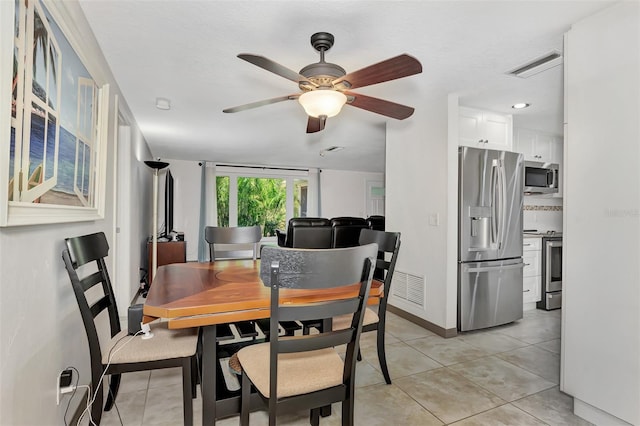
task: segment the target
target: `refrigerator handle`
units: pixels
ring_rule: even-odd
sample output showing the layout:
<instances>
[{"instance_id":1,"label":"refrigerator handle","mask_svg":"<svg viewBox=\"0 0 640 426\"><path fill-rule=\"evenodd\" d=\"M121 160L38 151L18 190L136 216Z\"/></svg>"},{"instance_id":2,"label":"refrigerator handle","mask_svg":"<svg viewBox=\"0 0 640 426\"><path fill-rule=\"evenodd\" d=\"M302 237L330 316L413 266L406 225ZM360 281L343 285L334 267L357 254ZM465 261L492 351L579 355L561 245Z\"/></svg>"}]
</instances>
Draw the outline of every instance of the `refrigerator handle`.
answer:
<instances>
[{"instance_id":1,"label":"refrigerator handle","mask_svg":"<svg viewBox=\"0 0 640 426\"><path fill-rule=\"evenodd\" d=\"M500 193L499 198L499 209L498 236L499 234L498 243L498 250L502 249L503 244L505 235L506 209L506 200L507 196L506 192L506 173L504 163L501 159L500 161L499 174L499 189Z\"/></svg>"},{"instance_id":2,"label":"refrigerator handle","mask_svg":"<svg viewBox=\"0 0 640 426\"><path fill-rule=\"evenodd\" d=\"M524 263L518 263L516 264L501 266L477 267L471 267L464 265L464 272L474 273L489 272L496 270L504 270L524 268Z\"/></svg>"},{"instance_id":3,"label":"refrigerator handle","mask_svg":"<svg viewBox=\"0 0 640 426\"><path fill-rule=\"evenodd\" d=\"M491 240L490 242L492 246L497 243L498 239L497 231L498 231L497 204L496 200L497 194L498 167L499 167L497 160L493 160L492 163L491 173L490 192L490 198L491 218L490 225Z\"/></svg>"}]
</instances>

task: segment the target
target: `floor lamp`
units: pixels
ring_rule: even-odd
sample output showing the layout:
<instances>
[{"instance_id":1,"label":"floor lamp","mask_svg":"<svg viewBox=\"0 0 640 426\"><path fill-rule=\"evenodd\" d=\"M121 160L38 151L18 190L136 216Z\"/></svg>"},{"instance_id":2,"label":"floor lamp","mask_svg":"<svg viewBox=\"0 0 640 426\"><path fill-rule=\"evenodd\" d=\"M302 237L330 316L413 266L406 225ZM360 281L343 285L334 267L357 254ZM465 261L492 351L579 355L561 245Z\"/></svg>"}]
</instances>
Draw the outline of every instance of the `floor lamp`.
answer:
<instances>
[{"instance_id":1,"label":"floor lamp","mask_svg":"<svg viewBox=\"0 0 640 426\"><path fill-rule=\"evenodd\" d=\"M157 270L157 242L158 220L157 216L158 206L158 175L160 170L169 166L169 163L158 161L145 161L146 165L153 169L154 176L153 181L153 222L152 245L152 271L149 272L149 284L151 285Z\"/></svg>"}]
</instances>

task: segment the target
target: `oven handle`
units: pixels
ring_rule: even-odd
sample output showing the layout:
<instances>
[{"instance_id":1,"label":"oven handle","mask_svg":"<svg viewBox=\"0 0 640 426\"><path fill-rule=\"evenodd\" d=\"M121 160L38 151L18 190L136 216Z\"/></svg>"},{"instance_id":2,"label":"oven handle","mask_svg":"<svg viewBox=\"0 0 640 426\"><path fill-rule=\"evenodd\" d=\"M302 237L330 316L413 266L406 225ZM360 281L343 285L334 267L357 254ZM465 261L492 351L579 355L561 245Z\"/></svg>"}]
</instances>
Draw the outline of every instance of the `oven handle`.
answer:
<instances>
[{"instance_id":1,"label":"oven handle","mask_svg":"<svg viewBox=\"0 0 640 426\"><path fill-rule=\"evenodd\" d=\"M551 265L551 250L547 249L545 259L546 264L545 277L545 286L548 286L551 281L551 267L548 265ZM545 244L547 248L562 248L562 241L546 241Z\"/></svg>"}]
</instances>

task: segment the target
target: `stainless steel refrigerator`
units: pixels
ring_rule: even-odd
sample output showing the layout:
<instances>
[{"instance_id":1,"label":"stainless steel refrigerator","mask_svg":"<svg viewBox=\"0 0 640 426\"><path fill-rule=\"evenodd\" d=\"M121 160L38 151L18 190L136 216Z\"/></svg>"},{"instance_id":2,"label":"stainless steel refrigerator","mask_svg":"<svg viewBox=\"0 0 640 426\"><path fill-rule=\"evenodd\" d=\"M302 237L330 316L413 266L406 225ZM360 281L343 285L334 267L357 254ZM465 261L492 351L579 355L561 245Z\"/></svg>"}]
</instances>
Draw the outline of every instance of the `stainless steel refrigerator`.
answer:
<instances>
[{"instance_id":1,"label":"stainless steel refrigerator","mask_svg":"<svg viewBox=\"0 0 640 426\"><path fill-rule=\"evenodd\" d=\"M523 196L523 159L521 154L512 152L460 147L459 152L458 281L458 330L465 331L490 327L508 323L523 318L522 208Z\"/></svg>"}]
</instances>

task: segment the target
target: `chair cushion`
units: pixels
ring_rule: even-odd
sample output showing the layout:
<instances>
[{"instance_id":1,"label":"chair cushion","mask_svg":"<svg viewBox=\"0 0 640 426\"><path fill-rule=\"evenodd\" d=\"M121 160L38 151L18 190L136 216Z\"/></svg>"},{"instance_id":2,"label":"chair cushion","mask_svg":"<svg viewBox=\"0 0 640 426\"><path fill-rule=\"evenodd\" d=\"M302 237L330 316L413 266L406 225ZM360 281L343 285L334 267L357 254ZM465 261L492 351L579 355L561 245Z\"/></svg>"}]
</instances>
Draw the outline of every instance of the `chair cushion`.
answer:
<instances>
[{"instance_id":1,"label":"chair cushion","mask_svg":"<svg viewBox=\"0 0 640 426\"><path fill-rule=\"evenodd\" d=\"M353 315L347 314L332 318L332 326L333 330L339 330L348 328L351 324L352 319ZM369 308L366 308L364 317L363 322L363 326L379 322L379 318L376 312Z\"/></svg>"},{"instance_id":2,"label":"chair cushion","mask_svg":"<svg viewBox=\"0 0 640 426\"><path fill-rule=\"evenodd\" d=\"M280 354L278 361L278 398L308 393L343 384L343 373L344 365L342 360L334 349L329 348L314 351ZM269 399L269 375L270 343L263 343L244 347L238 353L238 358L243 369L261 394Z\"/></svg>"},{"instance_id":3,"label":"chair cushion","mask_svg":"<svg viewBox=\"0 0 640 426\"><path fill-rule=\"evenodd\" d=\"M102 363L107 365L111 353L111 364L133 363L194 356L196 350L198 337L197 328L189 329L169 330L165 321L155 324L151 324L151 332L154 336L149 339L142 339L142 335L129 336L125 329L114 336L102 351Z\"/></svg>"}]
</instances>

